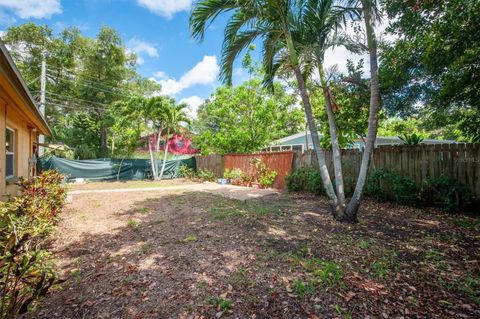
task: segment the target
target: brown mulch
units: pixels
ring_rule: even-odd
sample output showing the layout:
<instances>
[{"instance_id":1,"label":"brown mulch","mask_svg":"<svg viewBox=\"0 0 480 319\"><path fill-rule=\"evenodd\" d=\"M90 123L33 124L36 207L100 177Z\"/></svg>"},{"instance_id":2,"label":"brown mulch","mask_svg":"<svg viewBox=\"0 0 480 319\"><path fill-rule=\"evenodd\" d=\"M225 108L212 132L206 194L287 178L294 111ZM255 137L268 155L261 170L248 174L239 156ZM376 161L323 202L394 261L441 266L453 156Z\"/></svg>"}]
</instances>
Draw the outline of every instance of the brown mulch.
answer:
<instances>
[{"instance_id":1,"label":"brown mulch","mask_svg":"<svg viewBox=\"0 0 480 319\"><path fill-rule=\"evenodd\" d=\"M78 195L63 214L51 246L61 276L68 280L51 291L48 297L40 301L30 318L365 318L480 318L480 285L479 254L480 224L477 218L460 214L450 215L435 209L420 209L365 200L360 211L360 224L350 225L337 223L328 215L325 198L291 194L272 194L253 199L241 200L223 197L214 192L185 191L169 191Z\"/></svg>"}]
</instances>

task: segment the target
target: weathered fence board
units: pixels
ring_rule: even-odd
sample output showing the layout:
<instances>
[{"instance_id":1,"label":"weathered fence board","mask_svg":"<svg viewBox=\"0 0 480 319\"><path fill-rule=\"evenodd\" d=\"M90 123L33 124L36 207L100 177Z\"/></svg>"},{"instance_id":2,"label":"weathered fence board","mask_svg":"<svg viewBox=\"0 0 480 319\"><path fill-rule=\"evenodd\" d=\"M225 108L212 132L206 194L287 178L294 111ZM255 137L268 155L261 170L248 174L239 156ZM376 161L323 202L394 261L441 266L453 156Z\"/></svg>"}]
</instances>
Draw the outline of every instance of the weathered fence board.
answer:
<instances>
[{"instance_id":1,"label":"weathered fence board","mask_svg":"<svg viewBox=\"0 0 480 319\"><path fill-rule=\"evenodd\" d=\"M480 144L436 144L430 145L422 144L414 146L407 145L381 146L375 148L371 165L370 172L380 169L386 169L407 176L420 185L428 178L437 178L446 175L467 186L476 197L480 199ZM225 155L223 160L221 155L197 156L197 167L211 170L218 176L222 176L225 168L239 168L247 172L250 158L259 157L266 162L270 169L276 170L279 174L275 182L274 186L278 188L285 188L284 177L293 169L308 167L319 168L313 149L305 152L296 151L250 154L239 154ZM359 172L363 152L357 149L346 149L341 151L342 155L342 164L346 187L353 187ZM331 151L326 150L325 154L330 175L333 179L333 164Z\"/></svg>"},{"instance_id":2,"label":"weathered fence board","mask_svg":"<svg viewBox=\"0 0 480 319\"><path fill-rule=\"evenodd\" d=\"M437 178L446 175L467 186L476 197L480 199L480 144L444 144L422 145L412 146L408 145L378 146L374 151L370 172L380 169L386 169L409 177L419 185L428 178ZM354 183L359 171L362 153L360 150L342 150L342 165L346 184ZM304 153L295 152L293 163L293 169L305 167L318 167L316 156L312 149ZM326 151L327 166L331 175L333 174L333 164L330 151Z\"/></svg>"},{"instance_id":3,"label":"weathered fence board","mask_svg":"<svg viewBox=\"0 0 480 319\"><path fill-rule=\"evenodd\" d=\"M223 162L224 160L222 155L216 154L211 154L213 155L199 156L195 156L196 159L197 169L202 169L211 171L218 177L223 177L224 168L224 164Z\"/></svg>"},{"instance_id":4,"label":"weathered fence board","mask_svg":"<svg viewBox=\"0 0 480 319\"><path fill-rule=\"evenodd\" d=\"M251 163L250 162L252 158L259 158L266 164L269 169L277 172L278 174L273 184L273 188L281 189L285 189L285 176L290 173L292 167L293 151L286 151L284 152L265 153L245 154L228 154L224 156L224 168L230 170L236 168L238 168L245 172L249 171L251 167Z\"/></svg>"}]
</instances>

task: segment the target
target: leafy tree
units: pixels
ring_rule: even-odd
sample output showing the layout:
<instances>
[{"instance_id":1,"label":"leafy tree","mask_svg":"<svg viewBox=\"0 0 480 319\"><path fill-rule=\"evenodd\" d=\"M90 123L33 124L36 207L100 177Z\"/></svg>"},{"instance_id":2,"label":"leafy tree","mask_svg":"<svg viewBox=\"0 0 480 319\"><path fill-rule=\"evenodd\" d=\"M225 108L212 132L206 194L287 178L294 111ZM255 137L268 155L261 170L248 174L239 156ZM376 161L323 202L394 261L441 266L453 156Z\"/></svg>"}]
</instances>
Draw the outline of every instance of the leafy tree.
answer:
<instances>
[{"instance_id":1,"label":"leafy tree","mask_svg":"<svg viewBox=\"0 0 480 319\"><path fill-rule=\"evenodd\" d=\"M162 167L158 178L161 180L163 176L167 159L168 151L168 140L176 133L181 133L183 129L182 123L187 124L190 122L185 112L186 104L180 104L176 105L172 105L168 107L164 108L162 116L163 120L164 136L165 147L164 150L164 157L162 163Z\"/></svg>"},{"instance_id":2,"label":"leafy tree","mask_svg":"<svg viewBox=\"0 0 480 319\"><path fill-rule=\"evenodd\" d=\"M300 109L294 106L295 100L293 96L287 94L281 84L276 84L277 90L273 93L263 87L260 79L251 79L236 87L224 86L219 87L206 102L199 107L198 118L193 124L193 128L196 133L194 141L203 154L216 153L242 153L258 151L276 139L297 133L303 125L303 116Z\"/></svg>"},{"instance_id":3,"label":"leafy tree","mask_svg":"<svg viewBox=\"0 0 480 319\"><path fill-rule=\"evenodd\" d=\"M401 37L392 44L386 43L382 48L382 62L380 70L382 81L382 94L385 108L390 115L405 116L419 114L430 128L435 129L449 127L443 131L448 137L472 141L480 134L479 110L480 106L480 31L480 2L467 0L425 1L411 0L385 0L384 5L388 16L391 22L387 31ZM457 126L459 118L474 120L471 124L464 127Z\"/></svg>"},{"instance_id":4,"label":"leafy tree","mask_svg":"<svg viewBox=\"0 0 480 319\"><path fill-rule=\"evenodd\" d=\"M124 48L120 37L116 31L107 27L102 27L97 35L96 39L90 42L88 47L83 69L79 76L79 80L84 80L93 79L97 82L109 87L109 91L97 86L82 86L79 91L81 97L86 100L90 101L94 101L97 106L95 114L100 125L100 151L102 155L107 155L107 134L109 119L106 115L106 107L118 99L118 93L114 92L119 90L122 81L126 80L128 57Z\"/></svg>"},{"instance_id":5,"label":"leafy tree","mask_svg":"<svg viewBox=\"0 0 480 319\"><path fill-rule=\"evenodd\" d=\"M374 29L374 23L377 6L376 1L365 0L357 1L347 1L354 7L361 8L364 22L367 44L363 47L368 51L370 58L370 99L367 140L359 175L352 200L345 206L341 190L336 194L326 166L325 154L321 147L305 76L301 66L305 66L302 60L303 50L302 41L306 36L294 36L298 33L305 32L310 38L314 37L318 1L273 0L257 1L230 1L204 0L196 3L192 11L190 19L190 24L193 36L200 40L204 37L206 26L214 20L222 13L231 12L225 31L222 51L221 76L227 83L231 82L233 63L240 52L256 39L261 39L263 43L263 58L266 75L265 82L271 84L275 75L279 68L279 61L288 61L288 67L294 74L303 104L315 151L320 168L322 180L334 217L339 220L353 222L357 220L357 213L365 186L367 173L370 163L374 142L376 137L377 117L379 106L379 86L377 54L377 44ZM333 8L328 6L325 12L330 13ZM336 173L340 172L338 164ZM336 138L332 135L332 142Z\"/></svg>"},{"instance_id":6,"label":"leafy tree","mask_svg":"<svg viewBox=\"0 0 480 319\"><path fill-rule=\"evenodd\" d=\"M343 75L334 71L328 77L329 97L335 107L333 114L338 133L338 139L339 145L343 148L352 144L355 139L365 137L367 132L369 101L369 81L363 78L363 59L355 66L351 61L347 61L347 74ZM331 148L331 139L327 111L325 104L325 98L323 90L316 90L316 85L314 85L312 91L312 105L314 110L315 116L320 124L320 131L322 135L321 141L323 148ZM378 115L382 118L382 114Z\"/></svg>"},{"instance_id":7,"label":"leafy tree","mask_svg":"<svg viewBox=\"0 0 480 319\"><path fill-rule=\"evenodd\" d=\"M113 154L129 153L130 143L120 143L120 131L115 127L116 114L111 112L110 106L116 102L128 100L131 96L149 96L161 88L158 84L139 75L135 69L135 56L127 52L116 31L104 26L95 38L84 37L77 28L68 28L56 34L47 26L26 23L8 28L3 38L27 83L34 94L38 97L40 85L40 65L44 57L47 64L46 118L54 133L49 141L65 143L75 149L80 145L90 152L82 152L83 156L91 153L91 157L106 156L107 141L113 142L110 147ZM90 127L96 130L95 134L86 133L87 139L79 141L77 125L73 120L78 117L85 117L94 122ZM109 128L116 137L108 135Z\"/></svg>"},{"instance_id":8,"label":"leafy tree","mask_svg":"<svg viewBox=\"0 0 480 319\"><path fill-rule=\"evenodd\" d=\"M380 124L378 132L380 136L397 136L405 134L415 134L424 136L429 137L426 131L423 127L423 124L419 118L411 117L407 119L397 118L389 118Z\"/></svg>"}]
</instances>

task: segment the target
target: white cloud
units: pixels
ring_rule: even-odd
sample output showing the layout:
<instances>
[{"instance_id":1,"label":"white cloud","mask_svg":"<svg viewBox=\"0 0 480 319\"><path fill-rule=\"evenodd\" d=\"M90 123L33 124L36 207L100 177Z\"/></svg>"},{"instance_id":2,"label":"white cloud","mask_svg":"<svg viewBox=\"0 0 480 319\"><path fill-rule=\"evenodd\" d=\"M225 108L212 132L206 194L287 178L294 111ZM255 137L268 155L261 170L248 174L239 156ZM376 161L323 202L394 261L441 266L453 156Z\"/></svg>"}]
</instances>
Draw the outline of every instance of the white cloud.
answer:
<instances>
[{"instance_id":1,"label":"white cloud","mask_svg":"<svg viewBox=\"0 0 480 319\"><path fill-rule=\"evenodd\" d=\"M144 7L156 14L167 18L171 18L176 12L186 11L190 10L192 4L192 0L136 0L139 5Z\"/></svg>"},{"instance_id":2,"label":"white cloud","mask_svg":"<svg viewBox=\"0 0 480 319\"><path fill-rule=\"evenodd\" d=\"M154 45L150 43L140 40L136 38L132 38L127 42L127 46L130 51L134 52L138 55L143 54L143 53L151 57L158 57L158 52Z\"/></svg>"},{"instance_id":3,"label":"white cloud","mask_svg":"<svg viewBox=\"0 0 480 319\"><path fill-rule=\"evenodd\" d=\"M188 115L193 118L196 118L197 116L198 107L202 104L204 103L204 99L201 98L197 96L189 96L191 97L184 98L179 101L181 103L185 103L188 105L187 110Z\"/></svg>"},{"instance_id":4,"label":"white cloud","mask_svg":"<svg viewBox=\"0 0 480 319\"><path fill-rule=\"evenodd\" d=\"M22 19L35 18L39 19L44 18L50 18L54 14L58 14L62 12L60 1L61 0L0 0L0 6L9 10Z\"/></svg>"},{"instance_id":5,"label":"white cloud","mask_svg":"<svg viewBox=\"0 0 480 319\"><path fill-rule=\"evenodd\" d=\"M161 84L162 87L161 94L170 95L175 95L187 88L197 85L205 85L214 83L216 81L219 71L219 67L215 56L204 56L202 61L198 62L194 67L182 75L182 77L178 80L172 78L168 78L164 72L160 71L155 73L153 77L157 77L156 81Z\"/></svg>"},{"instance_id":6,"label":"white cloud","mask_svg":"<svg viewBox=\"0 0 480 319\"><path fill-rule=\"evenodd\" d=\"M161 80L169 78L168 77L168 76L165 72L161 71L158 71L153 74L154 78L161 79Z\"/></svg>"},{"instance_id":7,"label":"white cloud","mask_svg":"<svg viewBox=\"0 0 480 319\"><path fill-rule=\"evenodd\" d=\"M136 38L131 38L127 43L127 51L135 53L137 57L137 61L136 61L138 65L142 65L145 61L145 60L142 56L142 55L146 55L150 57L158 57L159 55L157 50L154 45L145 41L140 40Z\"/></svg>"},{"instance_id":8,"label":"white cloud","mask_svg":"<svg viewBox=\"0 0 480 319\"><path fill-rule=\"evenodd\" d=\"M330 68L336 65L338 66L338 71L345 73L347 72L347 59L351 60L355 64L363 58L364 60L364 70L367 70L369 65L368 54L361 55L353 53L349 51L344 47L335 47L337 48L327 50L325 54L325 60L324 65L326 69Z\"/></svg>"},{"instance_id":9,"label":"white cloud","mask_svg":"<svg viewBox=\"0 0 480 319\"><path fill-rule=\"evenodd\" d=\"M329 68L338 65L338 71L343 73L347 72L347 59L351 60L355 64L359 62L362 58L364 61L364 66L363 70L365 75L369 77L369 69L370 65L369 60L369 56L367 52L360 54L356 54L349 51L344 47L335 47L335 48L327 50L325 54L325 68ZM376 36L378 41L384 41L393 42L398 39L398 35L387 34L385 31L391 21L385 19L375 27ZM361 33L357 34L353 26L349 25L346 29L346 33L357 41L366 43L366 38L364 34L364 27L361 21L355 24L359 28L360 26Z\"/></svg>"}]
</instances>

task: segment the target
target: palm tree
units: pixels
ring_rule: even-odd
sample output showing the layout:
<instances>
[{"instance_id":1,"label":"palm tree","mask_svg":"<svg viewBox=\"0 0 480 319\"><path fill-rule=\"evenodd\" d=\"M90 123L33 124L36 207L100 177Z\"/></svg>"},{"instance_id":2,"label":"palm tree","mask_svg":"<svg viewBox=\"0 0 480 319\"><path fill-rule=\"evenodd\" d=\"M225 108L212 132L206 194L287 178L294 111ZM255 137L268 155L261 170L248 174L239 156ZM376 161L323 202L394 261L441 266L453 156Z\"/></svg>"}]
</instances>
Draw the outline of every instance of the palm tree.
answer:
<instances>
[{"instance_id":1,"label":"palm tree","mask_svg":"<svg viewBox=\"0 0 480 319\"><path fill-rule=\"evenodd\" d=\"M202 41L207 26L222 13L232 11L226 27L223 45L220 77L227 83L231 83L233 63L242 50L259 37L263 42L263 57L266 74L264 83L271 84L276 72L282 65L286 65L294 72L304 107L312 141L319 165L323 184L327 195L333 216L340 221L357 222L357 213L363 192L376 134L378 106L379 107L378 72L375 33L373 27L372 14L376 8L376 0L345 0L346 7L334 6L332 0L243 0L201 0L194 7L189 21L193 37ZM366 28L371 70L371 95L367 141L353 198L346 208L343 186L340 151L329 91L323 68L324 54L327 48L339 42L343 38L335 33L347 16L357 14L361 7ZM321 147L304 75L311 73L312 60L316 64L320 76L326 104L332 143L337 192L334 190L326 164L325 155Z\"/></svg>"},{"instance_id":2,"label":"palm tree","mask_svg":"<svg viewBox=\"0 0 480 319\"><path fill-rule=\"evenodd\" d=\"M166 96L157 96L149 99L145 106L144 113L144 119L153 127L156 142L155 149L152 149L151 139L148 140L149 150L151 163L152 167L152 171L153 179L155 180L159 179L158 168L158 162L155 155L160 151L160 143L163 131L165 126L167 110L171 107L175 105L175 101L173 98Z\"/></svg>"},{"instance_id":3,"label":"palm tree","mask_svg":"<svg viewBox=\"0 0 480 319\"><path fill-rule=\"evenodd\" d=\"M207 26L215 20L220 14L231 11L232 13L227 23L222 50L221 69L220 76L226 83L231 84L233 63L242 50L246 49L254 40L259 39L263 41L264 59L264 64L274 61L279 52L278 47L286 48L282 52L288 58L290 69L294 72L304 107L308 125L311 135L314 148L319 165L323 183L331 208L335 215L341 212L341 208L338 204L338 200L327 168L324 151L321 149L318 131L313 114L305 80L300 66L300 62L291 29L291 25L298 25L297 21L303 8L303 1L289 0L201 0L194 5L190 19L190 26L193 37L199 40L203 39Z\"/></svg>"},{"instance_id":4,"label":"palm tree","mask_svg":"<svg viewBox=\"0 0 480 319\"><path fill-rule=\"evenodd\" d=\"M182 128L181 123L189 123L189 120L185 112L186 104L181 104L175 105L165 108L163 116L164 140L165 144L164 151L164 158L162 164L161 170L159 176L159 180L161 180L163 176L166 164L169 144L167 143L173 134L181 132Z\"/></svg>"},{"instance_id":5,"label":"palm tree","mask_svg":"<svg viewBox=\"0 0 480 319\"><path fill-rule=\"evenodd\" d=\"M341 31L346 23L347 19L353 20L359 18L361 12L358 8L347 6L340 6L338 1L332 0L312 0L308 1L303 1L303 6L299 14L299 18L295 20L296 24L293 28L292 36L297 45L304 72L307 78L311 77L315 67L318 71L321 85L324 97L328 122L330 133L335 177L336 193L338 200L339 209L332 211L335 213L345 210L345 197L343 175L341 159L340 147L334 113L332 106L332 99L329 86L324 71L324 58L326 50L332 47L341 45L348 46L351 50L355 48L349 39ZM267 65L272 67L266 71L270 74L268 79L273 79L277 68L283 63L289 63L289 60L278 60L277 66L273 67L275 62L270 60ZM337 218L342 218L342 215L333 215Z\"/></svg>"},{"instance_id":6,"label":"palm tree","mask_svg":"<svg viewBox=\"0 0 480 319\"><path fill-rule=\"evenodd\" d=\"M361 5L365 27L367 43L367 49L369 54L370 68L370 101L367 136L365 148L363 153L361 165L355 189L345 213L345 219L351 221L357 221L357 217L358 211L363 194L367 178L367 175L372 156L377 133L378 117L378 112L380 101L378 67L377 44L374 27L375 19L379 20L379 13L377 0L349 0L349 4L356 6Z\"/></svg>"}]
</instances>

